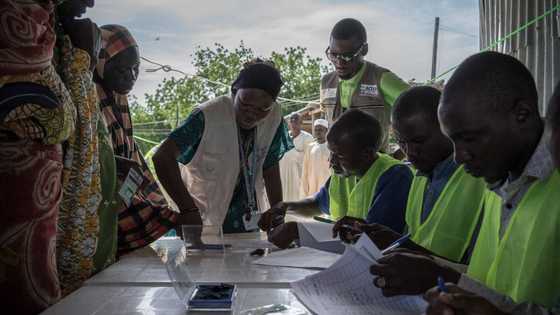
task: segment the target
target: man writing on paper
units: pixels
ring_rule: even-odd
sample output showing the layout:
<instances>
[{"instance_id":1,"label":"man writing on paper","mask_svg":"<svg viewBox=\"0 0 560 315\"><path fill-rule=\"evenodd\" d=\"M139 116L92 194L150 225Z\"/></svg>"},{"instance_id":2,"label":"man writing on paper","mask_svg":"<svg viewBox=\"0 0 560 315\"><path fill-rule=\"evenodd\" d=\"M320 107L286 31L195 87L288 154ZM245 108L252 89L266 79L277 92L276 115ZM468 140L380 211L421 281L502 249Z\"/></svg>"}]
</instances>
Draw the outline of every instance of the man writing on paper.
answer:
<instances>
[{"instance_id":1,"label":"man writing on paper","mask_svg":"<svg viewBox=\"0 0 560 315\"><path fill-rule=\"evenodd\" d=\"M349 216L361 222L378 223L391 227L395 231L402 232L404 225L404 213L406 206L406 201L412 177L410 169L400 162L378 151L382 135L381 127L374 117L362 111L353 109L346 112L334 123L327 135L328 147L332 154L331 161L334 173L320 191L313 197L296 202L290 202L280 203L263 214L259 223L260 228L269 232L269 241L280 247L288 247L298 236L296 222L284 223L284 216L287 210L291 210L300 212L320 210L330 215L333 219L338 220Z\"/></svg>"},{"instance_id":2,"label":"man writing on paper","mask_svg":"<svg viewBox=\"0 0 560 315\"><path fill-rule=\"evenodd\" d=\"M473 243L472 235L478 223L486 189L484 181L467 174L463 167L456 163L453 158L453 143L441 132L437 114L437 110L441 94L437 89L427 86L418 86L410 89L401 94L395 103L392 112L392 125L397 141L416 171L408 197L406 216L407 231L411 234L410 241L402 245L411 249L430 252L456 262L467 261L468 255L467 250ZM400 234L378 224L358 225L354 226L367 234L379 248L385 248L402 236ZM334 229L345 234L344 229L338 225ZM352 221L340 222L349 225L354 225Z\"/></svg>"},{"instance_id":3,"label":"man writing on paper","mask_svg":"<svg viewBox=\"0 0 560 315\"><path fill-rule=\"evenodd\" d=\"M330 153L326 141L326 135L328 131L328 121L324 119L316 119L313 124L315 142L308 145L305 151L303 162L303 170L302 174L301 187L304 197L312 196L314 194L318 192L331 175L329 161Z\"/></svg>"},{"instance_id":4,"label":"man writing on paper","mask_svg":"<svg viewBox=\"0 0 560 315\"><path fill-rule=\"evenodd\" d=\"M555 172L538 108L538 97L535 83L528 69L514 57L494 52L484 52L469 57L458 67L445 88L438 112L443 132L453 141L456 161L465 165L465 170L474 176L484 178L493 192L489 192L485 198L484 213L479 235L466 274L462 274L448 266L429 257L405 253L394 252L381 259L371 268L371 272L378 277L373 281L388 296L403 294L418 294L435 285L438 275L466 290L485 296L500 308L507 309L503 302L508 299L516 303L533 303L551 308L560 304L560 267L557 241L560 237L560 202L557 191L560 186L560 175Z\"/></svg>"},{"instance_id":5,"label":"man writing on paper","mask_svg":"<svg viewBox=\"0 0 560 315\"><path fill-rule=\"evenodd\" d=\"M179 224L202 225L202 217L207 225L222 226L225 233L247 232L258 229L256 218L260 209L267 209L267 202L275 204L282 200L282 194L278 164L284 153L293 147L281 115L280 106L275 102L282 85L280 73L272 64L259 60L246 63L231 87L231 96L222 96L199 105L178 129L173 131L156 152L153 159L155 168L161 183L180 210ZM184 166L181 174L177 161Z\"/></svg>"},{"instance_id":6,"label":"man writing on paper","mask_svg":"<svg viewBox=\"0 0 560 315\"><path fill-rule=\"evenodd\" d=\"M497 303L495 305L482 296L465 290L455 285L450 284L447 286L449 293L442 293L435 289L430 290L425 296L430 305L427 310L428 315L433 315L454 313L479 314L484 315L499 314L503 314L504 311L516 314L556 314L560 313L560 306L557 302L552 309L541 307L532 303L527 303L515 304L509 299L505 299L506 303ZM556 170L554 176L558 176L560 165L560 83L558 83L548 105L545 134L550 135L550 150L552 154ZM500 305L500 310L495 306Z\"/></svg>"},{"instance_id":7,"label":"man writing on paper","mask_svg":"<svg viewBox=\"0 0 560 315\"><path fill-rule=\"evenodd\" d=\"M322 78L321 83L320 103L326 110L328 119L333 122L348 108L360 109L374 116L379 122L384 133L381 148L386 152L389 127L390 108L400 93L407 89L408 85L390 71L364 59L368 52L367 32L363 24L356 19L346 18L336 23L331 32L329 44L325 52L336 71L327 74Z\"/></svg>"},{"instance_id":8,"label":"man writing on paper","mask_svg":"<svg viewBox=\"0 0 560 315\"><path fill-rule=\"evenodd\" d=\"M279 163L284 201L293 201L298 200L303 197L300 189L302 178L302 171L304 155L307 146L313 142L313 136L307 132L301 129L302 118L297 112L289 116L289 125L290 135L295 147L286 153Z\"/></svg>"}]
</instances>

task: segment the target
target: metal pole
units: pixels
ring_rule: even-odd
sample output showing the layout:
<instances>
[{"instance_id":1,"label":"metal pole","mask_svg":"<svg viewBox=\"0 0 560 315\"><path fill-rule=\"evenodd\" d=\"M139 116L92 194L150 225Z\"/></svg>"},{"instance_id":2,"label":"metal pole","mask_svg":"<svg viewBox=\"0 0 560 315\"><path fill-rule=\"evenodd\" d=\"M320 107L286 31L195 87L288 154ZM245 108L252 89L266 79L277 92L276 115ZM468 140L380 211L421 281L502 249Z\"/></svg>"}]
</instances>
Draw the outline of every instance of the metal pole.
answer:
<instances>
[{"instance_id":1,"label":"metal pole","mask_svg":"<svg viewBox=\"0 0 560 315\"><path fill-rule=\"evenodd\" d=\"M435 20L434 36L433 41L432 65L431 74L431 80L435 79L436 75L437 61L437 51L438 43L439 23L439 17L436 17Z\"/></svg>"}]
</instances>

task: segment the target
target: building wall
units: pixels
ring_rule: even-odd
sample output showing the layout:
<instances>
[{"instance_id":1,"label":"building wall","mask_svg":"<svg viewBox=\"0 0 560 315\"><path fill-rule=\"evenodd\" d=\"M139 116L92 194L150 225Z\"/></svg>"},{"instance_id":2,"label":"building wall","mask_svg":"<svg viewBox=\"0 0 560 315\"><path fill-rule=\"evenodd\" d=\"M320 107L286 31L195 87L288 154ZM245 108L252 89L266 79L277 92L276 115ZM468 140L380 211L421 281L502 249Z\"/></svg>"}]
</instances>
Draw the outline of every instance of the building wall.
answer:
<instances>
[{"instance_id":1,"label":"building wall","mask_svg":"<svg viewBox=\"0 0 560 315\"><path fill-rule=\"evenodd\" d=\"M541 113L546 110L546 104L551 95L555 85L560 79L560 18L559 11L557 10L551 14L495 47L492 50L510 54L522 61L531 71L535 79L539 93ZM480 18L480 46L482 50L514 31L521 26L529 22L560 4L560 0L479 0Z\"/></svg>"}]
</instances>

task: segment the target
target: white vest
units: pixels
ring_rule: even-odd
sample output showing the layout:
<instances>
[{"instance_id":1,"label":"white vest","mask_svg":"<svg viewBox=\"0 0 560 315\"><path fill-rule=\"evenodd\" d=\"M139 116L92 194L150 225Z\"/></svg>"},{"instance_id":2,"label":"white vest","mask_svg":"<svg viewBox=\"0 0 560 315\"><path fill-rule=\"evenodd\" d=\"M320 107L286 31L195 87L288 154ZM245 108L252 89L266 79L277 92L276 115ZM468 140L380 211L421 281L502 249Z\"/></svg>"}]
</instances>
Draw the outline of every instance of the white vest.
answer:
<instances>
[{"instance_id":1,"label":"white vest","mask_svg":"<svg viewBox=\"0 0 560 315\"><path fill-rule=\"evenodd\" d=\"M186 165L180 164L182 178L196 205L200 209L205 225L222 225L227 213L240 172L240 167L238 129L232 99L228 96L221 96L197 106L203 111L205 125L202 139L192 160ZM252 155L256 153L256 175L255 184L257 204L260 212L269 208L262 172L263 165L274 137L282 119L280 106L275 103L269 115L257 125L256 136L253 151L249 157L250 164L254 160Z\"/></svg>"}]
</instances>

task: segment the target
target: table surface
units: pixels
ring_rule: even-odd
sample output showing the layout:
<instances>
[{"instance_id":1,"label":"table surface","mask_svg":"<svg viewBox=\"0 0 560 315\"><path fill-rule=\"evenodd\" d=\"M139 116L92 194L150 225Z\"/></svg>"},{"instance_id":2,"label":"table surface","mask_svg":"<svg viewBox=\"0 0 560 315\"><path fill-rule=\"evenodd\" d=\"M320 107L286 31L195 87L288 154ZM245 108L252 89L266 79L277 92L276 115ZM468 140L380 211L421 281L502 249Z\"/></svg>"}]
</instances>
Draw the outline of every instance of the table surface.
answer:
<instances>
[{"instance_id":1,"label":"table surface","mask_svg":"<svg viewBox=\"0 0 560 315\"><path fill-rule=\"evenodd\" d=\"M43 314L186 314L186 308L177 295L165 264L160 257L166 248L182 246L182 241L176 238L160 239L150 246L124 256L116 263L89 279L84 286L48 309ZM225 236L224 242L233 246L224 252L206 252L187 256L189 278L196 283L214 283L218 282L233 283L237 285L238 291L233 313L237 314L241 311L269 304L282 304L302 310L306 310L290 291L290 283L301 279L319 271L307 269L256 265L251 262L261 257L253 257L248 254L258 248L274 251L274 246L266 241L266 235L259 233L245 233ZM187 314L197 314L191 311Z\"/></svg>"},{"instance_id":2,"label":"table surface","mask_svg":"<svg viewBox=\"0 0 560 315\"><path fill-rule=\"evenodd\" d=\"M225 243L233 245L225 253L208 252L204 254L189 256L187 260L188 264L189 276L193 282L202 283L209 283L222 282L233 283L247 287L262 287L289 288L291 282L300 280L319 271L308 269L255 265L251 262L260 258L248 255L257 248L268 248L273 251L273 245L264 240L262 234L252 233L247 235L236 234L225 238ZM167 246L179 246L183 243L178 239L164 239L154 243L151 248L146 248L123 257L116 263L88 280L86 284L120 284L133 283L137 285L170 285L170 278L165 267L157 253L161 249Z\"/></svg>"},{"instance_id":3,"label":"table surface","mask_svg":"<svg viewBox=\"0 0 560 315\"><path fill-rule=\"evenodd\" d=\"M94 286L84 286L45 311L41 315L72 315L76 314L85 315L131 315L135 314L150 315L183 315L187 314L185 306L177 297L172 287L128 286L92 285ZM298 309L305 314L309 314L306 309L288 289L266 288L239 288L233 307L233 312L188 312L188 314L238 314L243 311L265 305L276 304L282 304L294 309Z\"/></svg>"}]
</instances>

